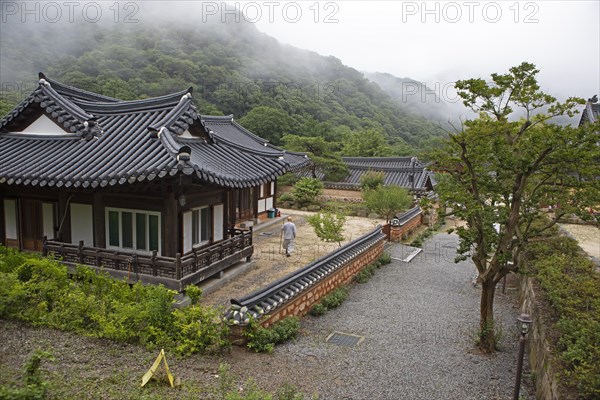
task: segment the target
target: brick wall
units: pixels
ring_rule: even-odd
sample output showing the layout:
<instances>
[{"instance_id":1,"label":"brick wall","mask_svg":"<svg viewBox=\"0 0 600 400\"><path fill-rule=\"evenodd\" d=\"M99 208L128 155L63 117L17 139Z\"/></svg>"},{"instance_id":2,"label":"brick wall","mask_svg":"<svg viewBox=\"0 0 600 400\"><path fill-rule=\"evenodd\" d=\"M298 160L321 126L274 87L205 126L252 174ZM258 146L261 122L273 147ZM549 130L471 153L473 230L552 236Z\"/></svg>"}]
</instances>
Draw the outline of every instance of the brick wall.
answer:
<instances>
[{"instance_id":1,"label":"brick wall","mask_svg":"<svg viewBox=\"0 0 600 400\"><path fill-rule=\"evenodd\" d=\"M315 304L337 287L351 283L355 275L365 267L378 259L383 252L384 244L384 240L381 240L357 257L351 260L340 268L334 273L319 282L315 285L308 288L302 293L272 312L265 316L261 321L261 325L266 327L288 316L296 316L301 317L307 314Z\"/></svg>"},{"instance_id":2,"label":"brick wall","mask_svg":"<svg viewBox=\"0 0 600 400\"><path fill-rule=\"evenodd\" d=\"M403 225L396 227L390 227L390 241L397 243L404 239L420 226L422 225L423 218L423 214L419 214L407 222Z\"/></svg>"}]
</instances>

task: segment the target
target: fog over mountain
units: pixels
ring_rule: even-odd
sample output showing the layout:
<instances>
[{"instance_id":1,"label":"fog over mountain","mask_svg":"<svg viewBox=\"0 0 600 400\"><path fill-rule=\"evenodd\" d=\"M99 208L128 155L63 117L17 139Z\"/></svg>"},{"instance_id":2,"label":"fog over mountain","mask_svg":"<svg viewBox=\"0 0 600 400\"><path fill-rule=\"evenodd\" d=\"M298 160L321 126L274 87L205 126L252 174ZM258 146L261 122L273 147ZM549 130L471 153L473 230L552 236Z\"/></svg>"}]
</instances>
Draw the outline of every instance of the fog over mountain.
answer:
<instances>
[{"instance_id":1,"label":"fog over mountain","mask_svg":"<svg viewBox=\"0 0 600 400\"><path fill-rule=\"evenodd\" d=\"M125 97L153 96L192 85L197 90L194 96L206 112L234 113L240 118L259 105L282 109L291 117L289 133L326 132L339 138L340 133L331 133L334 126L353 130L374 127L384 132L391 142L419 147L430 138L444 133L440 125L473 115L457 100L452 84L457 80L503 72L523 61L534 62L541 69L540 82L545 90L559 98L575 95L587 98L600 91L599 2L562 2L510 3L479 2L468 11L465 4L454 2L408 2L200 2L178 1L165 3L145 1L141 2L80 2L74 3L36 2L28 6L20 2L2 2L0 29L0 74L3 108L36 87L35 73L43 70L55 78ZM357 69L366 71L367 81ZM491 11L500 11L494 19Z\"/></svg>"}]
</instances>

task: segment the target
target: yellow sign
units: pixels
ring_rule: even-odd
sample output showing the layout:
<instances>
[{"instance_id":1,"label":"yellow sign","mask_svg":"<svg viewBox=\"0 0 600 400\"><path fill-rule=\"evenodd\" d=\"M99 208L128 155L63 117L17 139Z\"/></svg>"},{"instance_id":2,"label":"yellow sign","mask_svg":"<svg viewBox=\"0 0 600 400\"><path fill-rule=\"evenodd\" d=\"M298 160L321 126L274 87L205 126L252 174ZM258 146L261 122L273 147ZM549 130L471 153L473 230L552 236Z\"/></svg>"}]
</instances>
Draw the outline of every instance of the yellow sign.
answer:
<instances>
[{"instance_id":1,"label":"yellow sign","mask_svg":"<svg viewBox=\"0 0 600 400\"><path fill-rule=\"evenodd\" d=\"M173 376L170 372L167 362L165 354L164 349L161 349L160 353L151 367L144 375L142 378L142 382L141 387L142 387L149 381L159 368L161 361L163 361L165 370L171 387L174 387L174 380Z\"/></svg>"}]
</instances>

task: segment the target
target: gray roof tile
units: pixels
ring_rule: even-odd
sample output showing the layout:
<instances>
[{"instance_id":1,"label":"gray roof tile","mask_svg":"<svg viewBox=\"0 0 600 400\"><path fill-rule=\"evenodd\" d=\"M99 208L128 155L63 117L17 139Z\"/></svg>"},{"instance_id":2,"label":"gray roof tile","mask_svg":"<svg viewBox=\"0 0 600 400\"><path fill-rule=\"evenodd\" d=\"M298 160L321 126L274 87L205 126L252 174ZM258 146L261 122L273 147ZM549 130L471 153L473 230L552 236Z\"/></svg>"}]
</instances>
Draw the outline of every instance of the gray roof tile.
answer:
<instances>
[{"instance_id":1,"label":"gray roof tile","mask_svg":"<svg viewBox=\"0 0 600 400\"><path fill-rule=\"evenodd\" d=\"M278 176L309 161L303 154L286 155L283 151L269 144L260 146L261 139L235 123L204 123L200 120L215 121L222 117L201 117L192 102L191 89L161 97L132 101L120 101L60 84L42 77L38 88L0 121L0 183L57 187L100 187L126 184L181 174L191 175L196 179L226 187L239 188L255 186L273 180ZM35 113L44 112L68 132L63 135L39 135L11 132L11 128L31 108ZM180 137L192 124L202 131L214 130L214 135L208 134L206 138L186 138ZM189 157L179 156L189 152Z\"/></svg>"}]
</instances>

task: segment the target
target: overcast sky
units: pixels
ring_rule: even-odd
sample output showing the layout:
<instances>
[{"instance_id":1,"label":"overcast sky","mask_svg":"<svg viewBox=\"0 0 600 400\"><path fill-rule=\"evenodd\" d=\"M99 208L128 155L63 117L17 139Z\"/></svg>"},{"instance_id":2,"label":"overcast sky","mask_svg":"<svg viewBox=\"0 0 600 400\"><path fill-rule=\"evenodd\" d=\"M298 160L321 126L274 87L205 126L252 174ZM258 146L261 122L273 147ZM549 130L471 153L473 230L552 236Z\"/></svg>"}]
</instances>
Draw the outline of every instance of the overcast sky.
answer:
<instances>
[{"instance_id":1,"label":"overcast sky","mask_svg":"<svg viewBox=\"0 0 600 400\"><path fill-rule=\"evenodd\" d=\"M425 83L443 98L445 89L458 79L489 76L492 72L502 73L524 61L533 62L541 71L539 78L542 88L557 97L576 96L587 98L600 93L600 0L548 0L526 1L509 0L487 1L480 0L450 1L324 1L310 0L282 1L278 0L186 1L161 2L148 0L122 1L111 0L57 1L0 1L2 17L0 27L7 30L11 23L31 22L37 18L41 24L76 20L128 23L133 21L148 22L156 18L192 21L196 23L235 18L236 8L261 31L285 43L327 56L335 56L345 64L361 71L390 73L400 77L409 77Z\"/></svg>"},{"instance_id":2,"label":"overcast sky","mask_svg":"<svg viewBox=\"0 0 600 400\"><path fill-rule=\"evenodd\" d=\"M302 1L292 4L288 2L238 2L249 18L254 21L259 29L285 43L339 58L345 64L362 71L385 72L422 81L432 88L441 87L460 78L486 77L493 72L504 72L523 61L533 62L541 69L540 82L545 90L558 96L573 95L588 98L600 91L600 1L540 0L534 1L426 1L340 1L324 2Z\"/></svg>"}]
</instances>

